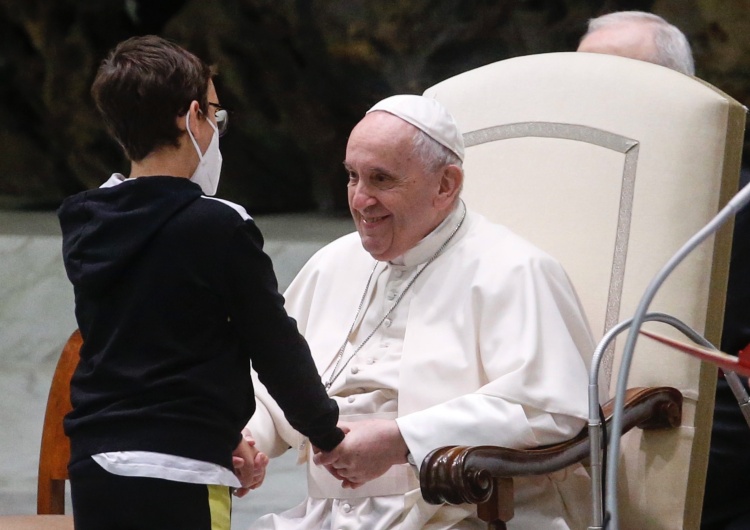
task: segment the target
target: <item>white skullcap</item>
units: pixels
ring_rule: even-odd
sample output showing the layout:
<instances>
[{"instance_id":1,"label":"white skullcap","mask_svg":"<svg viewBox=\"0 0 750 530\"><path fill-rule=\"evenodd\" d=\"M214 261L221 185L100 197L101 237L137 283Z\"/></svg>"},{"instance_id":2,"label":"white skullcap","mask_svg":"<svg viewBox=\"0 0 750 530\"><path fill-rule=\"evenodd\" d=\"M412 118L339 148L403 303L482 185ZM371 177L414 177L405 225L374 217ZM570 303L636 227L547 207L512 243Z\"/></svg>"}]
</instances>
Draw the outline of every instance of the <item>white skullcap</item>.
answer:
<instances>
[{"instance_id":1,"label":"white skullcap","mask_svg":"<svg viewBox=\"0 0 750 530\"><path fill-rule=\"evenodd\" d=\"M366 114L376 111L384 111L394 115L411 124L454 153L463 163L464 157L464 144L462 135L453 117L441 103L434 99L417 95L395 95L382 100L369 109Z\"/></svg>"}]
</instances>

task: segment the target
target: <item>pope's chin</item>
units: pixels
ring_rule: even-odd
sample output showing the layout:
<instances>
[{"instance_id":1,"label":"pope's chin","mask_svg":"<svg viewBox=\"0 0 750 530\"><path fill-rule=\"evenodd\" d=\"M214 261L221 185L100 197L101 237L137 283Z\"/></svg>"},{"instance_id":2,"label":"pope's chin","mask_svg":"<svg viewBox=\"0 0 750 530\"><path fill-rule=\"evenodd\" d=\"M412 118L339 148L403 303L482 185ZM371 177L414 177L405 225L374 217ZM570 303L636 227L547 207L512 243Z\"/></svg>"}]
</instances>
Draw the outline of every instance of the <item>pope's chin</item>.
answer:
<instances>
[{"instance_id":1,"label":"pope's chin","mask_svg":"<svg viewBox=\"0 0 750 530\"><path fill-rule=\"evenodd\" d=\"M389 246L377 238L369 237L360 230L359 233L363 248L375 259L379 261L386 261L395 256L390 256L388 252Z\"/></svg>"},{"instance_id":2,"label":"pope's chin","mask_svg":"<svg viewBox=\"0 0 750 530\"><path fill-rule=\"evenodd\" d=\"M380 252L379 251L381 250L377 242L373 241L372 238L365 236L360 232L360 236L362 247L376 259Z\"/></svg>"}]
</instances>

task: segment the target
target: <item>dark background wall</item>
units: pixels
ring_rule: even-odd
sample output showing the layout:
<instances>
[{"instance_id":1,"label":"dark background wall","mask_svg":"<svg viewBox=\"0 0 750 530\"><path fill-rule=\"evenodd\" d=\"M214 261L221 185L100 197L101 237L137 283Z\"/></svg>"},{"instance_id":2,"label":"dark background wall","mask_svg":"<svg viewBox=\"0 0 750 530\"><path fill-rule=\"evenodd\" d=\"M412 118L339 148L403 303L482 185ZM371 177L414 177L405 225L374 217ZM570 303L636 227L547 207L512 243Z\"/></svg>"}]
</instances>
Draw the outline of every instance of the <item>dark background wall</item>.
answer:
<instances>
[{"instance_id":1,"label":"dark background wall","mask_svg":"<svg viewBox=\"0 0 750 530\"><path fill-rule=\"evenodd\" d=\"M341 165L348 132L374 102L394 93L418 93L442 79L485 64L518 55L574 50L589 18L614 10L641 9L661 14L688 34L696 57L697 75L750 106L750 0L402 0L0 0L0 207L53 208L66 195L101 184L112 172L129 170L117 145L106 136L88 92L99 62L116 43L132 35L155 33L174 40L220 68L216 84L223 104L234 109L229 133L221 142L224 164L220 195L243 204L253 213L306 210L345 211L345 178Z\"/></svg>"}]
</instances>

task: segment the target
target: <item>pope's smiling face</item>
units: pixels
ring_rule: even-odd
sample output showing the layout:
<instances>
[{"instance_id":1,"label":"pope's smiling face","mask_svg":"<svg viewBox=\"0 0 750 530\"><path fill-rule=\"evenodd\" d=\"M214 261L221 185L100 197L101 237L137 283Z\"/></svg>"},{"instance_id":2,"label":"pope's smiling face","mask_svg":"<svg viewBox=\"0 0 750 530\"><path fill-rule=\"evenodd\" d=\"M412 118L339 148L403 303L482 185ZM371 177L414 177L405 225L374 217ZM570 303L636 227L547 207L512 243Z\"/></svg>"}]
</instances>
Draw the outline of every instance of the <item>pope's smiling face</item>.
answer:
<instances>
[{"instance_id":1,"label":"pope's smiling face","mask_svg":"<svg viewBox=\"0 0 750 530\"><path fill-rule=\"evenodd\" d=\"M414 151L414 137L418 130L414 126L387 112L377 111L366 115L353 130L348 141L344 166L348 173L348 200L351 213L364 248L376 259L382 261L392 260L412 248L446 217L447 211L439 198L441 185L440 173L429 172Z\"/></svg>"}]
</instances>

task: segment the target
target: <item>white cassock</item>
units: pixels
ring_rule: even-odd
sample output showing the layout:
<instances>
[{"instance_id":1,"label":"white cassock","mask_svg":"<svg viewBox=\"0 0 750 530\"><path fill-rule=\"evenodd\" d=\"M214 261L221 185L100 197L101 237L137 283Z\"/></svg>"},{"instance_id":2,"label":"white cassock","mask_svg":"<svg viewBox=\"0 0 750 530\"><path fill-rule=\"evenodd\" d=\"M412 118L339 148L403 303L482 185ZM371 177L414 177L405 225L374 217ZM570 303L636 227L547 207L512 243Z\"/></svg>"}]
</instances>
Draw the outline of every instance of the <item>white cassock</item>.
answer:
<instances>
[{"instance_id":1,"label":"white cassock","mask_svg":"<svg viewBox=\"0 0 750 530\"><path fill-rule=\"evenodd\" d=\"M575 435L586 425L588 368L595 345L576 295L559 263L507 229L469 211L466 220L440 256L422 273L393 312L335 380L329 392L338 402L342 420L394 418L417 464L434 448L447 445L497 445L515 448L528 448L562 441ZM339 350L355 317L367 280L376 264L368 295L342 362L346 362L356 347L371 333L415 274L443 244L459 223L464 207L462 203L435 231L394 262L376 262L363 248L356 232L338 239L313 255L286 292L287 309L308 341L323 381L328 381ZM306 440L289 426L279 408L256 379L257 411L248 425L260 449L273 457L292 447L300 450L300 461L308 461L308 500L283 514L264 516L252 526L252 530L347 529L351 530L485 528L473 506L432 506L421 498L417 470L407 464L393 467L386 475L355 490L340 488L336 480L311 462ZM581 466L574 466L554 475L515 479L515 515L507 528L535 530L585 528L590 511L589 477Z\"/></svg>"}]
</instances>

